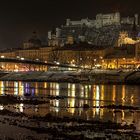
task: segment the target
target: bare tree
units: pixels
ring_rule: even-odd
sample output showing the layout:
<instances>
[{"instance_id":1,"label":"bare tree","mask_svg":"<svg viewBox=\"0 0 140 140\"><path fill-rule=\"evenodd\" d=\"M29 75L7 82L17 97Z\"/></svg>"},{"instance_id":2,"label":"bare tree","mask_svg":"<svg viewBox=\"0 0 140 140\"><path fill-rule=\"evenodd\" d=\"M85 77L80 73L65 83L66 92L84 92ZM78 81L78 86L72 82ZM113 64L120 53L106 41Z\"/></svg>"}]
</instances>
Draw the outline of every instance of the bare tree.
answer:
<instances>
[{"instance_id":1,"label":"bare tree","mask_svg":"<svg viewBox=\"0 0 140 140\"><path fill-rule=\"evenodd\" d=\"M56 49L52 50L49 54L48 61L50 62L54 62L55 61L59 62L60 58L60 51Z\"/></svg>"}]
</instances>

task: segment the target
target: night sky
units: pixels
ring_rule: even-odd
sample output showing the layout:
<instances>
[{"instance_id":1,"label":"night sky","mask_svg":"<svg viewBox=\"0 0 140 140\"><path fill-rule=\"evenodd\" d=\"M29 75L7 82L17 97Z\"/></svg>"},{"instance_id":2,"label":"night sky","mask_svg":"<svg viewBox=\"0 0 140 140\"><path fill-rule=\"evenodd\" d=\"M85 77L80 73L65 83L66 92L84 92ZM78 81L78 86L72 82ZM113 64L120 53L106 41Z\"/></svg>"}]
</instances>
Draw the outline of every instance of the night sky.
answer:
<instances>
[{"instance_id":1,"label":"night sky","mask_svg":"<svg viewBox=\"0 0 140 140\"><path fill-rule=\"evenodd\" d=\"M31 36L33 31L36 31L40 37L44 40L47 38L47 31L54 27L58 27L62 24L65 24L65 20L66 18L70 18L74 20L77 20L83 18L95 18L96 13L108 13L121 11L121 15L132 15L135 13L139 13L140 15L140 0L3 0L0 4L0 48L13 48L22 46L22 43L26 40Z\"/></svg>"}]
</instances>

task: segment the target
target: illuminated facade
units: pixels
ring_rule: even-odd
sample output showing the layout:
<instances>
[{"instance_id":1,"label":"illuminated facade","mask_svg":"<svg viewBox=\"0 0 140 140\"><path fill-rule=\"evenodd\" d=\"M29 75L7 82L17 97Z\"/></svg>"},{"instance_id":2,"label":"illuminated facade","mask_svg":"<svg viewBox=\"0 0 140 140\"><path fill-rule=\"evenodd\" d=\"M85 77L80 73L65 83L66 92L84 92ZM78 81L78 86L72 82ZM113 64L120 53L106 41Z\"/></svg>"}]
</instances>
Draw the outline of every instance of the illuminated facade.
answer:
<instances>
[{"instance_id":1,"label":"illuminated facade","mask_svg":"<svg viewBox=\"0 0 140 140\"><path fill-rule=\"evenodd\" d=\"M131 45L127 45L117 48L115 48L113 52L114 52L114 53L107 56L106 57L104 60L105 67L108 68L112 69L125 68L130 69L134 68L138 68L140 65L140 43L138 43Z\"/></svg>"},{"instance_id":2,"label":"illuminated facade","mask_svg":"<svg viewBox=\"0 0 140 140\"><path fill-rule=\"evenodd\" d=\"M135 43L137 44L124 45L120 47L92 47L94 48L87 46L85 49L85 46L67 46L59 48L55 47L42 47L34 49L28 49L16 50L12 52L1 52L0 55L2 57L11 58L15 58L19 59L23 58L33 60L39 60L45 62L58 62L62 64L78 65L87 68L93 68L97 67L106 69L108 68L112 69L123 68L134 68L139 67L140 63L140 43ZM11 65L7 63L1 63L1 69L7 67L11 67L11 69L16 69L17 65L15 65L11 66Z\"/></svg>"},{"instance_id":3,"label":"illuminated facade","mask_svg":"<svg viewBox=\"0 0 140 140\"><path fill-rule=\"evenodd\" d=\"M132 45L140 42L140 38L138 36L136 40L133 39L129 37L129 36L127 31L123 31L121 32L120 32L118 40L118 45L117 46L119 47L125 44L129 44L130 45L131 44Z\"/></svg>"},{"instance_id":4,"label":"illuminated facade","mask_svg":"<svg viewBox=\"0 0 140 140\"><path fill-rule=\"evenodd\" d=\"M7 58L22 59L34 60L38 61L37 60L45 62L47 62L47 61L49 58L50 51L54 48L51 47L42 47L38 48L24 49L22 49L6 52L1 52L0 55L2 59L2 57ZM38 70L46 71L47 69L47 67L37 65L27 64L13 63L5 62L1 62L0 65L0 69L3 70L3 69L7 71L26 71L30 70L35 71L33 70L40 71Z\"/></svg>"}]
</instances>

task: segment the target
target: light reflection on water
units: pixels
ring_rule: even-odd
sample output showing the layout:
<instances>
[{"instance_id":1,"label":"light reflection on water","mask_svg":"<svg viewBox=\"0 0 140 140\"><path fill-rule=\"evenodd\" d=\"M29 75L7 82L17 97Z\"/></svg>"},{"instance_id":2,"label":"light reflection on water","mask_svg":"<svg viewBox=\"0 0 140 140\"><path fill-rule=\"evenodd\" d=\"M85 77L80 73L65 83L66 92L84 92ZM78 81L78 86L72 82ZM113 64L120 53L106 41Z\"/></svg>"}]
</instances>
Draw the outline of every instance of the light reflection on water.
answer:
<instances>
[{"instance_id":1,"label":"light reflection on water","mask_svg":"<svg viewBox=\"0 0 140 140\"><path fill-rule=\"evenodd\" d=\"M87 119L93 119L111 120L116 122L120 122L123 120L127 121L129 123L133 123L131 122L135 121L138 130L140 130L140 119L139 117L140 113L139 111L135 111L121 110L118 112L114 112L114 110L112 110L100 108L100 106L108 105L113 104L119 105L120 104L125 105L136 106L140 106L140 95L139 97L140 88L139 86L117 85L87 85L67 83L62 83L30 82L12 82L0 81L0 93L1 95L6 94L16 95L20 96L24 96L24 94L30 94L32 98L33 97L44 97L45 100L47 95L60 96L64 96L69 97L62 100L50 100L49 104L40 105L36 106L30 106L22 104L17 104L14 108L16 112L22 112L26 113L30 115L45 115L49 113L52 113L53 115L66 116L64 115L80 117ZM84 104L88 104L90 106L96 106L96 108L86 110L82 108ZM2 106L0 106L0 110L1 109L5 108ZM13 108L9 109L13 110Z\"/></svg>"}]
</instances>

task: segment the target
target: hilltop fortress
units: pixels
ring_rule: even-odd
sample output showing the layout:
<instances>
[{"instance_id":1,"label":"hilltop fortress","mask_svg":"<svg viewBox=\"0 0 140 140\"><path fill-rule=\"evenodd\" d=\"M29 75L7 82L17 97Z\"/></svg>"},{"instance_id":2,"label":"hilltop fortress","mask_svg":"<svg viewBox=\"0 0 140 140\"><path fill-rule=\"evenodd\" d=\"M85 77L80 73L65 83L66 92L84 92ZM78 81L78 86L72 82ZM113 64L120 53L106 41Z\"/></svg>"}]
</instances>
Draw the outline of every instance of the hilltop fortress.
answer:
<instances>
[{"instance_id":1,"label":"hilltop fortress","mask_svg":"<svg viewBox=\"0 0 140 140\"><path fill-rule=\"evenodd\" d=\"M111 46L118 46L126 43L127 44L131 43L133 44L136 42L132 39L139 37L139 19L138 14L136 14L132 17L121 17L120 13L116 12L118 13L104 14L97 14L95 19L87 19L89 18L78 20L80 21L74 21L70 19L66 19L66 24L60 27L48 32L48 45L51 46L62 46L65 44L72 44L75 42L80 42L85 41L89 43L90 44L98 46L104 45ZM121 38L125 36L128 38L124 38L124 41L123 38Z\"/></svg>"},{"instance_id":2,"label":"hilltop fortress","mask_svg":"<svg viewBox=\"0 0 140 140\"><path fill-rule=\"evenodd\" d=\"M104 14L98 14L97 13L96 18L95 20L91 20L87 18L88 19L82 19L79 21L72 21L69 19L66 20L66 26L71 26L84 25L90 27L100 28L104 26L113 25L127 24L131 24L130 25L134 23L134 19L137 26L138 24L138 14L135 14L134 17L127 17L121 18L120 13L116 12L118 13Z\"/></svg>"},{"instance_id":3,"label":"hilltop fortress","mask_svg":"<svg viewBox=\"0 0 140 140\"><path fill-rule=\"evenodd\" d=\"M140 29L138 15L136 14L132 17L121 17L119 13L114 13L110 14L98 14L95 20L85 19L78 21L74 21L67 19L65 24L48 32L48 45L44 45L42 41L37 36L36 32L33 32L33 36L23 43L23 46L18 49L7 50L0 53L1 58L16 58L22 60L30 59L36 61L40 60L46 63L49 62L81 66L84 68L98 68L96 67L107 69L113 69L124 68L131 69L140 67ZM3 63L0 65L1 69L10 70L21 70L26 69L21 67L20 64L18 66L13 63L12 64L8 62L8 65ZM40 70L41 66L37 69L35 66L31 67L27 63L27 69L33 70Z\"/></svg>"}]
</instances>

